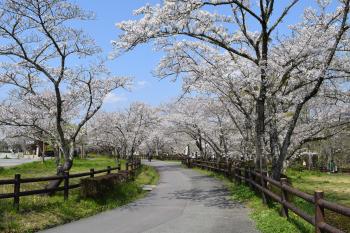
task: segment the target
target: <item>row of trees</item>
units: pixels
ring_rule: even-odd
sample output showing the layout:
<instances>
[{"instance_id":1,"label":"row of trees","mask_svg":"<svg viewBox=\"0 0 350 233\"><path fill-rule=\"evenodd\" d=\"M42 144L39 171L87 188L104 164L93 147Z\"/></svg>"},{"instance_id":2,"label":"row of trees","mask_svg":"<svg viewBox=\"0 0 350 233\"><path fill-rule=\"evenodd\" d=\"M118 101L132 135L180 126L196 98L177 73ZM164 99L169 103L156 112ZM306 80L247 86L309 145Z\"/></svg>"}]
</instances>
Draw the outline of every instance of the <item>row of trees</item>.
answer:
<instances>
[{"instance_id":1,"label":"row of trees","mask_svg":"<svg viewBox=\"0 0 350 233\"><path fill-rule=\"evenodd\" d=\"M142 103L133 103L128 108L123 111L117 112L101 112L94 118L89 126L88 135L89 145L107 151L109 151L116 156L125 158L132 157L140 150L140 146L144 143L149 143L148 140L153 138L153 132L157 132L156 128L159 126L159 119L156 110Z\"/></svg>"},{"instance_id":2,"label":"row of trees","mask_svg":"<svg viewBox=\"0 0 350 233\"><path fill-rule=\"evenodd\" d=\"M234 127L231 126L227 113L219 109L217 104L214 100L205 98L186 98L181 101L164 104L158 107L153 107L140 103L132 103L129 108L119 112L100 112L94 117L89 125L88 133L89 145L95 148L107 149L116 156L125 158L134 156L136 152L143 154L151 153L157 155L160 153L165 154L183 154L186 146L190 145L191 150L197 152L199 156L205 157L214 156L218 158L225 156L232 156L240 147L238 144L242 142Z\"/></svg>"},{"instance_id":3,"label":"row of trees","mask_svg":"<svg viewBox=\"0 0 350 233\"><path fill-rule=\"evenodd\" d=\"M226 128L224 133L230 134L229 138L241 137L241 151L246 156L253 156L261 170L265 164L267 159L271 161L274 179L280 177L285 161L289 159L307 143L327 139L347 128L349 124L349 23L349 0L341 0L332 4L326 0L315 1L316 8L306 8L300 22L287 27L283 22L302 1L297 0L285 1L263 0L258 1L240 0L183 0L179 1L165 0L163 4L154 6L147 5L135 11L140 18L119 23L118 27L124 32L113 42L116 56L129 51L141 44L153 41L157 49L163 50L166 54L157 67L156 74L160 77L182 77L184 82L184 91L215 101L228 117L230 127ZM216 149L222 155L225 150ZM202 134L207 134L205 128ZM221 138L221 144L226 145Z\"/></svg>"},{"instance_id":4,"label":"row of trees","mask_svg":"<svg viewBox=\"0 0 350 233\"><path fill-rule=\"evenodd\" d=\"M201 157L207 159L224 159L228 158L250 160L254 159L251 149L236 127L232 124L231 117L220 101L213 98L193 97L186 97L179 101L167 103L157 107L153 107L140 103L134 103L128 108L117 113L107 113L101 112L93 119L88 131L89 145L91 149L107 152L116 156L126 158L139 154L185 154L185 148L189 145L188 155ZM350 131L345 130L326 140L306 143L299 149L296 148L292 155L286 159L287 165L293 164L301 166L301 160L309 160L304 156L310 153L317 154L318 162L314 166L326 166L330 160L334 160L342 167L350 161L348 139ZM299 141L291 141L297 145ZM268 161L272 162L270 156Z\"/></svg>"},{"instance_id":5,"label":"row of trees","mask_svg":"<svg viewBox=\"0 0 350 233\"><path fill-rule=\"evenodd\" d=\"M89 125L88 136L90 146L96 149L100 149L109 151L116 156L125 158L134 156L136 152L143 154L151 153L156 155L161 154L183 154L186 146L190 145L190 150L203 157L213 157L220 158L224 156L229 157L240 156L242 139L236 129L232 126L228 115L215 100L208 98L185 98L180 101L167 103L157 107L153 107L140 103L132 103L129 108L119 112L100 112L94 117Z\"/></svg>"},{"instance_id":6,"label":"row of trees","mask_svg":"<svg viewBox=\"0 0 350 233\"><path fill-rule=\"evenodd\" d=\"M65 0L2 0L0 4L0 87L9 94L0 101L0 124L8 137L26 137L47 142L62 154L58 174L72 168L74 151L77 142L84 141L96 148L107 148L116 155L130 158L138 151L149 152L182 153L186 145L190 144L204 157L242 157L255 160L261 170L269 161L272 165L274 179L279 179L286 161L290 160L308 144L328 139L349 129L349 73L349 53L350 47L349 14L350 0L339 0L335 5L326 0L315 0L315 8L306 8L300 22L286 27L283 22L302 1L297 0L285 1L263 0L258 1L238 0L166 0L160 5L142 7L134 12L140 18L119 23L122 34L113 43L116 56L129 51L141 44L153 41L157 49L164 51L164 55L155 72L158 77L182 78L184 94L180 100L153 108L142 103L134 103L128 109L115 113L100 112L105 96L116 89L128 87L130 78L115 77L109 72L100 56L101 49L82 31L73 27L77 21L94 19L92 14Z\"/></svg>"},{"instance_id":7,"label":"row of trees","mask_svg":"<svg viewBox=\"0 0 350 233\"><path fill-rule=\"evenodd\" d=\"M0 104L0 124L8 137L24 137L46 142L57 148L63 159L58 164L57 174L61 174L72 167L75 145L84 126L100 109L107 94L113 90L128 86L129 79L112 75L104 64L104 59L100 59L101 50L92 39L80 29L73 27L76 22L93 19L93 14L83 10L78 6L65 0L0 0L0 85L2 96ZM57 186L60 182L53 182L49 187Z\"/></svg>"}]
</instances>

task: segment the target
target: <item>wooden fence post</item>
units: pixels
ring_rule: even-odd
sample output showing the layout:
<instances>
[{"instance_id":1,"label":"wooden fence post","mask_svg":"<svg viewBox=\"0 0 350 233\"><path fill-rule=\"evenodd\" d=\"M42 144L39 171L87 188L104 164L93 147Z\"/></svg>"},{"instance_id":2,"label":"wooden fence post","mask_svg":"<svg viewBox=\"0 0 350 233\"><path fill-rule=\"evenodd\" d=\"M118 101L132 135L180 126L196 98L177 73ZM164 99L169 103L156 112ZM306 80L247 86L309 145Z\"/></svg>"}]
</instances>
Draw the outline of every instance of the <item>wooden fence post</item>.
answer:
<instances>
[{"instance_id":1,"label":"wooden fence post","mask_svg":"<svg viewBox=\"0 0 350 233\"><path fill-rule=\"evenodd\" d=\"M134 180L136 174L135 170L136 171L135 163L134 159L131 164L131 172L132 180Z\"/></svg>"},{"instance_id":2,"label":"wooden fence post","mask_svg":"<svg viewBox=\"0 0 350 233\"><path fill-rule=\"evenodd\" d=\"M129 163L127 162L125 163L126 169L127 172L129 169Z\"/></svg>"},{"instance_id":3,"label":"wooden fence post","mask_svg":"<svg viewBox=\"0 0 350 233\"><path fill-rule=\"evenodd\" d=\"M90 177L93 178L94 176L94 168L90 169Z\"/></svg>"},{"instance_id":4,"label":"wooden fence post","mask_svg":"<svg viewBox=\"0 0 350 233\"><path fill-rule=\"evenodd\" d=\"M14 200L13 204L15 209L18 211L19 209L20 195L19 197L20 191L20 183L21 175L19 174L15 174L14 181Z\"/></svg>"},{"instance_id":5,"label":"wooden fence post","mask_svg":"<svg viewBox=\"0 0 350 233\"><path fill-rule=\"evenodd\" d=\"M248 187L249 183L249 176L247 167L245 167L244 170L245 183Z\"/></svg>"},{"instance_id":6,"label":"wooden fence post","mask_svg":"<svg viewBox=\"0 0 350 233\"><path fill-rule=\"evenodd\" d=\"M117 168L117 169L118 174L121 170L121 163L119 161Z\"/></svg>"},{"instance_id":7,"label":"wooden fence post","mask_svg":"<svg viewBox=\"0 0 350 233\"><path fill-rule=\"evenodd\" d=\"M238 171L236 167L234 165L233 170L233 174L236 184L238 184L238 175L237 177L238 173L237 171Z\"/></svg>"},{"instance_id":8,"label":"wooden fence post","mask_svg":"<svg viewBox=\"0 0 350 233\"><path fill-rule=\"evenodd\" d=\"M248 169L247 173L248 171L248 180L250 189L254 190L255 185L254 187L252 183L252 177L251 168L249 165Z\"/></svg>"},{"instance_id":9,"label":"wooden fence post","mask_svg":"<svg viewBox=\"0 0 350 233\"><path fill-rule=\"evenodd\" d=\"M110 174L111 172L111 166L107 166L107 174Z\"/></svg>"},{"instance_id":10,"label":"wooden fence post","mask_svg":"<svg viewBox=\"0 0 350 233\"><path fill-rule=\"evenodd\" d=\"M317 233L321 233L323 232L320 227L321 223L323 223L325 220L324 209L323 207L319 205L319 200L323 199L324 195L323 191L316 191L314 192L315 210L315 232Z\"/></svg>"},{"instance_id":11,"label":"wooden fence post","mask_svg":"<svg viewBox=\"0 0 350 233\"><path fill-rule=\"evenodd\" d=\"M241 185L241 171L239 167L238 166L237 171L238 177L237 175L238 181L238 185Z\"/></svg>"},{"instance_id":12,"label":"wooden fence post","mask_svg":"<svg viewBox=\"0 0 350 233\"><path fill-rule=\"evenodd\" d=\"M255 168L253 165L251 168L251 177L253 182L257 184L259 184L258 181L256 173ZM254 185L253 189L257 192L259 191L259 188L258 188Z\"/></svg>"},{"instance_id":13,"label":"wooden fence post","mask_svg":"<svg viewBox=\"0 0 350 233\"><path fill-rule=\"evenodd\" d=\"M262 171L264 172L260 173L261 186L266 189L268 189L267 185L267 181L263 178L265 177L269 176L268 175L267 171ZM268 195L266 195L263 191L261 192L263 203L266 204L269 202L269 198Z\"/></svg>"},{"instance_id":14,"label":"wooden fence post","mask_svg":"<svg viewBox=\"0 0 350 233\"><path fill-rule=\"evenodd\" d=\"M232 161L230 161L232 160L228 161L227 170L227 175L230 181L233 181L232 170Z\"/></svg>"},{"instance_id":15,"label":"wooden fence post","mask_svg":"<svg viewBox=\"0 0 350 233\"><path fill-rule=\"evenodd\" d=\"M66 171L64 173L64 199L65 201L68 200L69 190L69 173L70 172Z\"/></svg>"},{"instance_id":16,"label":"wooden fence post","mask_svg":"<svg viewBox=\"0 0 350 233\"><path fill-rule=\"evenodd\" d=\"M281 178L280 181L281 189L281 193L282 209L282 216L285 217L289 218L288 208L285 206L284 202L287 202L288 200L288 193L283 187L283 185L287 185L287 179L285 178Z\"/></svg>"}]
</instances>

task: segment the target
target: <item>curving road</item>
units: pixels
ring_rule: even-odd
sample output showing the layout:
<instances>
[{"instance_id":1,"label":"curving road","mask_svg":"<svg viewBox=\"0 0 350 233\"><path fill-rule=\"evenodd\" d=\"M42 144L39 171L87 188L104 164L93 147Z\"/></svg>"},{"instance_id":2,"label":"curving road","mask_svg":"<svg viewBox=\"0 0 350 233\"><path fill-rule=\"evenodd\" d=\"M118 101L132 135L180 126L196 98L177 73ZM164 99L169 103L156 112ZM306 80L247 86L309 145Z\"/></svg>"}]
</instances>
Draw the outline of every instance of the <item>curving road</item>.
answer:
<instances>
[{"instance_id":1,"label":"curving road","mask_svg":"<svg viewBox=\"0 0 350 233\"><path fill-rule=\"evenodd\" d=\"M0 167L8 167L17 166L22 164L29 163L36 161L38 161L41 159L0 159Z\"/></svg>"},{"instance_id":2,"label":"curving road","mask_svg":"<svg viewBox=\"0 0 350 233\"><path fill-rule=\"evenodd\" d=\"M44 231L48 233L150 233L258 233L248 216L248 210L241 205L228 199L228 192L220 181L206 176L192 170L183 168L179 163L155 161L150 163L159 170L161 178L159 185L145 198L120 208L109 211L81 220L51 229Z\"/></svg>"}]
</instances>

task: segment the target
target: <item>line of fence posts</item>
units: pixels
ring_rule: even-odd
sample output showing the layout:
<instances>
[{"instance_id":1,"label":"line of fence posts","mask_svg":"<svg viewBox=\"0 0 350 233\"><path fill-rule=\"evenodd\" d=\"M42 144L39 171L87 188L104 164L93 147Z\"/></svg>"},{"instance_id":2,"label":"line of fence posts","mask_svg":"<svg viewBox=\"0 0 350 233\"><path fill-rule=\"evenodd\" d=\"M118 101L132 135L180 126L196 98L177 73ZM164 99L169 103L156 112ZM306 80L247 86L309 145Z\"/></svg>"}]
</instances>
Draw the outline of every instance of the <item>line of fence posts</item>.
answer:
<instances>
[{"instance_id":1,"label":"line of fence posts","mask_svg":"<svg viewBox=\"0 0 350 233\"><path fill-rule=\"evenodd\" d=\"M226 162L226 169L222 169L222 165L217 162L199 161L187 158L181 162L190 168L195 166L209 170L214 170L222 173L232 180L234 180L238 184L242 184L242 180L244 180L244 184L248 186L255 191L260 191L262 197L263 203L267 204L271 198L280 203L281 205L281 215L284 217L289 218L289 209L310 223L315 226L315 232L318 233L328 232L335 233L342 233L342 231L330 225L325 222L325 207L339 214L346 216L350 216L350 208L333 203L328 202L324 200L324 192L319 190L314 191L314 195L310 195L302 192L289 186L287 178L281 178L279 182L268 177L267 171L259 172L261 171L256 172L252 166L246 166L241 168L230 162ZM315 212L315 216L310 216L289 202L289 192L305 200L314 204ZM280 196L268 189L268 182L276 187L280 188ZM255 182L258 180L259 183Z\"/></svg>"},{"instance_id":2,"label":"line of fence posts","mask_svg":"<svg viewBox=\"0 0 350 233\"><path fill-rule=\"evenodd\" d=\"M2 198L0 195L0 199L10 197L7 195L13 196L13 207L17 210L19 210L19 206L21 194L21 174L15 174L14 179L4 183L5 184L13 184L13 194L6 194L6 196ZM63 190L64 201L68 200L69 194L69 189L71 189L70 185L69 180L71 177L68 171L65 171L61 177L57 177L56 181L57 180L62 179L63 183L63 187L57 191ZM135 175L135 170L138 169L141 164L139 159L135 160L130 162L132 163L126 162L126 170L130 175L130 176L133 180ZM116 168L112 168L111 166L107 166L105 170L107 174L111 174L112 169L113 170L117 170L118 174L121 170L121 164L119 163ZM95 171L95 169L91 168L88 174L90 178L94 177L96 173L100 173L100 171ZM31 195L33 195L41 193L46 193L42 191L44 190L38 190L37 189L38 193L33 192ZM45 181L45 177L44 179L38 177L38 181ZM74 173L75 177L79 177L80 174L75 174ZM34 177L32 182L37 182ZM54 180L53 178L49 178L48 180ZM51 191L52 190L47 190L47 192ZM1 184L1 179L0 181L0 186Z\"/></svg>"}]
</instances>

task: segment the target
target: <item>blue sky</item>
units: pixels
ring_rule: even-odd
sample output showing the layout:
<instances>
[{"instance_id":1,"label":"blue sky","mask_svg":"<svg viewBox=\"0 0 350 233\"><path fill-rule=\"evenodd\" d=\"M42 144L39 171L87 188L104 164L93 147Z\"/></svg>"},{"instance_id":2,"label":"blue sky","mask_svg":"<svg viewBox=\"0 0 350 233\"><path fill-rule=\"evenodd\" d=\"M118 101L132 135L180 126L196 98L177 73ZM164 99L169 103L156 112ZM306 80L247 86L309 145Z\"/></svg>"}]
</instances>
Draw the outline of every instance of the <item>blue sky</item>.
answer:
<instances>
[{"instance_id":1,"label":"blue sky","mask_svg":"<svg viewBox=\"0 0 350 233\"><path fill-rule=\"evenodd\" d=\"M170 79L160 80L152 76L152 72L157 65L162 56L162 52L155 52L152 48L152 44L138 46L135 50L125 54L113 60L108 61L108 66L114 75L134 77L135 85L132 91L117 91L109 96L104 106L104 110L109 111L114 111L126 107L131 103L135 101L141 101L151 105L157 105L160 103L175 99L181 94L181 79L174 83ZM95 12L96 16L96 20L92 21L80 22L78 26L85 30L91 37L95 39L98 45L102 47L105 56L112 52L111 40L115 40L121 31L116 28L115 23L135 18L133 11L149 3L152 5L163 2L160 0L71 0L84 9ZM279 27L278 32L284 34L288 25L293 24L299 21L303 11L307 7L314 4L316 0L300 0L300 2L286 18L283 24ZM279 14L286 5L287 0L276 1L275 11ZM230 13L228 11L218 8L218 12ZM251 24L251 29L254 29L254 24ZM334 3L338 2L333 0Z\"/></svg>"},{"instance_id":2,"label":"blue sky","mask_svg":"<svg viewBox=\"0 0 350 233\"><path fill-rule=\"evenodd\" d=\"M153 51L151 44L139 46L133 51L123 55L109 62L109 66L114 74L121 75L131 76L135 78L135 86L133 92L117 91L110 96L104 107L104 110L113 111L125 107L134 101L142 101L152 105L157 105L160 103L176 98L181 92L181 80L174 83L169 80L160 80L152 76L151 72L156 66L163 54ZM112 51L112 47L110 41L117 38L118 33L122 33L115 27L115 23L125 20L134 19L132 11L148 3L152 5L162 2L159 0L75 0L76 3L86 10L94 11L96 15L96 20L87 22L82 25L83 29L92 36L103 49L106 56ZM315 0L301 0L300 2L286 18L283 25L277 30L281 34L286 33L286 29L288 25L293 24L299 21L303 11L307 7L314 5ZM287 0L276 1L275 11L280 13L285 6Z\"/></svg>"},{"instance_id":3,"label":"blue sky","mask_svg":"<svg viewBox=\"0 0 350 233\"><path fill-rule=\"evenodd\" d=\"M162 102L168 101L178 96L181 92L181 85L180 80L175 83L168 79L164 80L160 80L152 76L152 72L163 55L159 52L155 52L152 48L152 44L139 46L134 50L108 62L108 64L113 74L117 75L134 77L134 82L135 86L131 92L127 91L115 91L107 100L104 106L104 110L108 111L112 111L127 107L131 103L135 101L141 101L151 105L157 105ZM133 10L143 6L148 3L153 4L160 3L160 0L75 0L74 2L81 6L83 9L95 12L97 20L85 22L81 26L89 35L95 39L98 45L102 47L106 56L112 51L111 40L115 40L120 32L116 27L115 23L134 18L133 14Z\"/></svg>"}]
</instances>

